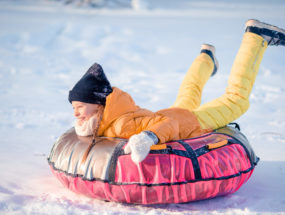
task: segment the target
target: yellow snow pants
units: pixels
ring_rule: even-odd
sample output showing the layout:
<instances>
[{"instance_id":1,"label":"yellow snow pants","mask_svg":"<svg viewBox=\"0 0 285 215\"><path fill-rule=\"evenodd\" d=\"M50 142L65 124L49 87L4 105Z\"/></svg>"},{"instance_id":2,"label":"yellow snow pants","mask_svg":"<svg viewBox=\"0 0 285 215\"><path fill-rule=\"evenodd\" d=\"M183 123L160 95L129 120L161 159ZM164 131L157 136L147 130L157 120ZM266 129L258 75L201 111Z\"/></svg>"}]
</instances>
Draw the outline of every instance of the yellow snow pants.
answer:
<instances>
[{"instance_id":1,"label":"yellow snow pants","mask_svg":"<svg viewBox=\"0 0 285 215\"><path fill-rule=\"evenodd\" d=\"M204 86L210 77L215 65L209 55L202 53L196 58L187 73L181 85L175 102L172 107L179 107L187 109L195 114L200 124L203 129L216 129L224 126L240 117L244 113L246 112L249 107L249 97L258 72L263 55L267 47L267 42L260 36L250 32L245 32L241 45L233 64L228 82L228 85L224 94L218 98L204 104L200 106L202 91Z\"/></svg>"}]
</instances>

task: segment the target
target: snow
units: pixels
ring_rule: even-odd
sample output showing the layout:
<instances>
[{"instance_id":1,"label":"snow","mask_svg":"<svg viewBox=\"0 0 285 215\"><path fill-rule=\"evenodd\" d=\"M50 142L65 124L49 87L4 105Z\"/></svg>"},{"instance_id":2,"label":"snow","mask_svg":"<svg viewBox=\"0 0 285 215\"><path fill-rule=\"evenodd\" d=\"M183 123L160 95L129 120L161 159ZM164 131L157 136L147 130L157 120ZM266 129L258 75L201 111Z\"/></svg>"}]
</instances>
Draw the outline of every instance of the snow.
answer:
<instances>
[{"instance_id":1,"label":"snow","mask_svg":"<svg viewBox=\"0 0 285 215\"><path fill-rule=\"evenodd\" d=\"M223 94L230 69L241 40L245 21L249 18L255 18L285 28L285 1L249 1L195 1L147 0L133 1L133 8L100 8L80 7L74 4L65 5L60 1L0 0L0 130L0 214L146 214L150 215L175 214L285 214L285 129L285 113L283 109L285 102L284 72L285 68L285 47L269 47L265 54L251 97L251 106L248 112L237 120L261 160L251 178L239 191L231 195L192 203L146 206L121 204L96 200L75 194L63 187L51 173L46 160L55 139L72 126L74 120L71 106L67 100L68 92L85 71L96 61L102 65L112 85L120 87L130 93L138 105L155 111L170 106L174 100L180 83L189 66L199 52L201 44L207 42L215 45L220 66L218 73L208 82L203 95L203 103Z\"/></svg>"}]
</instances>

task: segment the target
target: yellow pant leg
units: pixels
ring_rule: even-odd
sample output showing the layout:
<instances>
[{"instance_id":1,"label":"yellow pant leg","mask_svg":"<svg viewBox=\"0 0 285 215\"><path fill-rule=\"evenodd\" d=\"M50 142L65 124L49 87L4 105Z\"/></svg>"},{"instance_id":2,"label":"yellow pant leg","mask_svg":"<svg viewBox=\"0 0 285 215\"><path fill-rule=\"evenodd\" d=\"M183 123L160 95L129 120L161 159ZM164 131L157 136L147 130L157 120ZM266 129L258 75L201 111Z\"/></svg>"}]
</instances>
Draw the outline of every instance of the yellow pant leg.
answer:
<instances>
[{"instance_id":1,"label":"yellow pant leg","mask_svg":"<svg viewBox=\"0 0 285 215\"><path fill-rule=\"evenodd\" d=\"M191 111L199 106L201 102L201 98L202 92L204 86L208 80L212 73L214 68L214 64L210 56L204 53L201 53L194 61L183 80L181 85L175 102L172 106L173 107L178 107L187 109Z\"/></svg>"},{"instance_id":2,"label":"yellow pant leg","mask_svg":"<svg viewBox=\"0 0 285 215\"><path fill-rule=\"evenodd\" d=\"M216 129L224 126L240 117L244 113L246 112L249 107L249 97L256 78L263 55L267 47L267 42L260 36L250 32L246 32L243 37L241 45L233 64L225 94L220 97L197 108L193 112L197 117L203 129L208 129L206 128Z\"/></svg>"}]
</instances>

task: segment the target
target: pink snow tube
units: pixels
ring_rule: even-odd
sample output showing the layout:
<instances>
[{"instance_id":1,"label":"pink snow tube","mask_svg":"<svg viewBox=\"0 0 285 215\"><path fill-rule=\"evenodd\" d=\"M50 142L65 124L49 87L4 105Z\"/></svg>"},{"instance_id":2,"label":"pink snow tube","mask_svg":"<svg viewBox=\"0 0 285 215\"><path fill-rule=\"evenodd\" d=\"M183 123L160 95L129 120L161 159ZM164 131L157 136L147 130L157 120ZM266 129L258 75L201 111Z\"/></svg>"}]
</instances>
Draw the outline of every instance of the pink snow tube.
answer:
<instances>
[{"instance_id":1,"label":"pink snow tube","mask_svg":"<svg viewBox=\"0 0 285 215\"><path fill-rule=\"evenodd\" d=\"M78 137L73 128L69 130L59 138L54 145L48 158L49 164L54 175L68 188L76 192L93 198L124 203L147 204L178 203L187 202L211 198L235 192L249 179L259 159L254 153L245 136L235 128L229 126L200 137L195 138L169 142L157 148L153 148L145 160L137 165L133 163L129 154L124 154L124 148L127 142L125 139L101 137L96 138L96 145L92 144L92 137Z\"/></svg>"}]
</instances>

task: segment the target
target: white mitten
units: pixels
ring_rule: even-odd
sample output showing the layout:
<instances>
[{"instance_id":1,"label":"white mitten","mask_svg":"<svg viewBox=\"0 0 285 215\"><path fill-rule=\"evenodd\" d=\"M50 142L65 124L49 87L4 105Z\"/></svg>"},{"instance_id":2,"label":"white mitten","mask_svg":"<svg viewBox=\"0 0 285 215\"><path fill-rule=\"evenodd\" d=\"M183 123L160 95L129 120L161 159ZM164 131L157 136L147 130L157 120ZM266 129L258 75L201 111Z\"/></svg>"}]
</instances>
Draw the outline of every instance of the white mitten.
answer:
<instances>
[{"instance_id":1,"label":"white mitten","mask_svg":"<svg viewBox=\"0 0 285 215\"><path fill-rule=\"evenodd\" d=\"M129 153L131 153L131 159L137 164L145 159L149 152L151 146L158 143L158 139L156 135L153 132L149 131L144 131L139 134L131 136L126 147L125 146L124 152L128 154Z\"/></svg>"}]
</instances>

